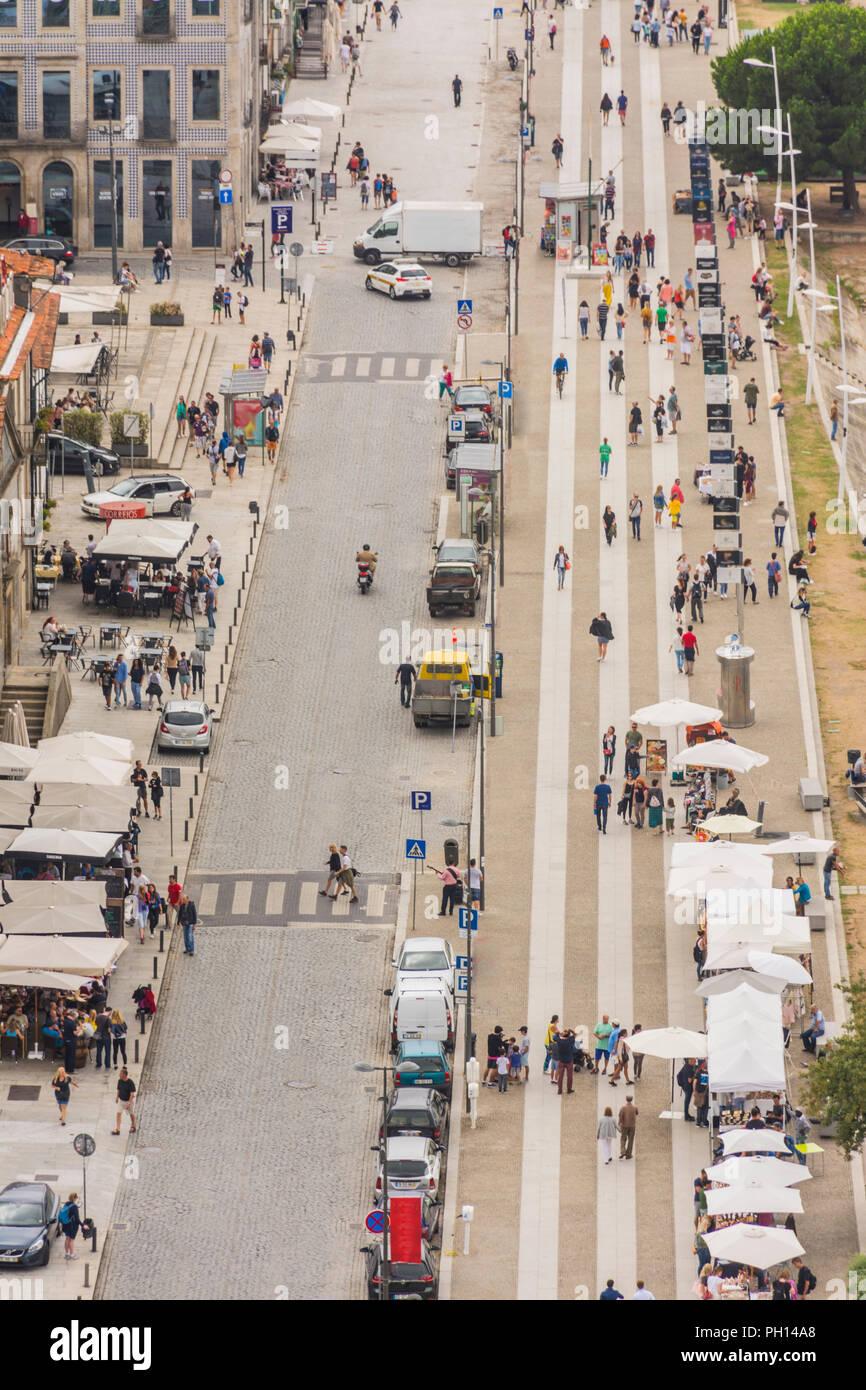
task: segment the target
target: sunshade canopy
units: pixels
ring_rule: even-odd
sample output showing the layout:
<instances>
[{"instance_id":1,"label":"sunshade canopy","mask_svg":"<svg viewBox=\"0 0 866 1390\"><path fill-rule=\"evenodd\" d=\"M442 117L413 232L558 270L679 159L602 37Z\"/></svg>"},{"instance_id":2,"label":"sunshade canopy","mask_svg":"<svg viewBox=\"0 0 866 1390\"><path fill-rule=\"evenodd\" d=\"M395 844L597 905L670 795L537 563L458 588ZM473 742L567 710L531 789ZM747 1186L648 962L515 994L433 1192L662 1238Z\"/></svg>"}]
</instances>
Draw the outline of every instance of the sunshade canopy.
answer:
<instances>
[{"instance_id":1,"label":"sunshade canopy","mask_svg":"<svg viewBox=\"0 0 866 1390\"><path fill-rule=\"evenodd\" d=\"M133 759L134 747L132 740L124 737L118 737L95 732L79 731L40 740L38 746L38 754L51 753L63 755L70 754L79 754L130 763ZM2 799L2 788L0 788L0 799Z\"/></svg>"},{"instance_id":2,"label":"sunshade canopy","mask_svg":"<svg viewBox=\"0 0 866 1390\"><path fill-rule=\"evenodd\" d=\"M700 1058L706 1057L706 1034L674 1026L651 1030L642 1030L639 1035L639 1045L635 1048L642 1054L668 1059L684 1058L692 1056Z\"/></svg>"},{"instance_id":3,"label":"sunshade canopy","mask_svg":"<svg viewBox=\"0 0 866 1390\"><path fill-rule=\"evenodd\" d=\"M782 839L761 844L759 852L766 856L789 855L796 857L807 854L818 853L828 853L835 842L828 840L814 838L804 834L800 836L789 836Z\"/></svg>"},{"instance_id":4,"label":"sunshade canopy","mask_svg":"<svg viewBox=\"0 0 866 1390\"><path fill-rule=\"evenodd\" d=\"M325 102L315 98L306 97L284 103L281 109L284 117L306 117L323 120L334 120L340 118L343 108L338 105Z\"/></svg>"},{"instance_id":5,"label":"sunshade canopy","mask_svg":"<svg viewBox=\"0 0 866 1390\"><path fill-rule=\"evenodd\" d=\"M803 1213L802 1196L794 1188L771 1188L731 1186L708 1191L706 1195L707 1212L710 1216L758 1213Z\"/></svg>"},{"instance_id":6,"label":"sunshade canopy","mask_svg":"<svg viewBox=\"0 0 866 1390\"><path fill-rule=\"evenodd\" d=\"M707 869L700 865L686 866L670 869L667 891L669 896L695 896L705 899L710 894L726 894L733 890L741 891L758 890L770 891L773 878L772 864L768 861L757 860L753 863L736 867L718 864Z\"/></svg>"},{"instance_id":7,"label":"sunshade canopy","mask_svg":"<svg viewBox=\"0 0 866 1390\"><path fill-rule=\"evenodd\" d=\"M732 919L708 915L706 924L708 945L712 948L739 945L774 951L797 949L801 951L807 950L810 940L809 919L786 915L767 917L756 916L751 922L746 915Z\"/></svg>"},{"instance_id":8,"label":"sunshade canopy","mask_svg":"<svg viewBox=\"0 0 866 1390\"><path fill-rule=\"evenodd\" d=\"M92 786L118 786L129 781L132 769L131 764L112 759L89 757L82 754L56 755L49 752L42 753L25 780L42 785L51 782L62 783L81 783Z\"/></svg>"},{"instance_id":9,"label":"sunshade canopy","mask_svg":"<svg viewBox=\"0 0 866 1390\"><path fill-rule=\"evenodd\" d=\"M48 906L35 906L24 903L0 904L0 931L8 935L49 936L91 936L104 937L106 932L105 922L99 907L95 904L67 902Z\"/></svg>"},{"instance_id":10,"label":"sunshade canopy","mask_svg":"<svg viewBox=\"0 0 866 1390\"><path fill-rule=\"evenodd\" d=\"M0 777L7 778L19 778L35 763L38 755L35 749L14 743L1 742L0 747ZM0 783L0 795L4 785Z\"/></svg>"},{"instance_id":11,"label":"sunshade canopy","mask_svg":"<svg viewBox=\"0 0 866 1390\"><path fill-rule=\"evenodd\" d=\"M2 920L3 905L7 898L17 907L39 908L89 906L99 906L105 903L106 889L105 880L71 880L64 882L37 880L16 880L3 880L0 886L3 900L0 904L0 920Z\"/></svg>"},{"instance_id":12,"label":"sunshade canopy","mask_svg":"<svg viewBox=\"0 0 866 1390\"><path fill-rule=\"evenodd\" d=\"M95 559L115 559L159 562L176 561L191 542L197 528L195 524L188 522L172 523L178 530L168 531L159 523L153 526L150 519L129 521L113 520L108 534L97 543L94 552Z\"/></svg>"},{"instance_id":13,"label":"sunshade canopy","mask_svg":"<svg viewBox=\"0 0 866 1390\"><path fill-rule=\"evenodd\" d=\"M119 809L125 809L127 813L135 803L135 793L127 778L127 783L114 786L89 786L85 784L69 782L45 783L40 787L40 811L50 806L71 806L75 807L92 806L107 807L115 803Z\"/></svg>"},{"instance_id":14,"label":"sunshade canopy","mask_svg":"<svg viewBox=\"0 0 866 1390\"><path fill-rule=\"evenodd\" d=\"M93 977L80 974L53 972L39 969L23 969L19 970L0 971L0 985L9 985L21 988L52 989L63 991L78 991L84 979Z\"/></svg>"},{"instance_id":15,"label":"sunshade canopy","mask_svg":"<svg viewBox=\"0 0 866 1390\"><path fill-rule=\"evenodd\" d=\"M96 974L102 974L115 964L127 946L127 942L118 938L86 939L70 939L62 937L16 936L0 940L0 970L6 972L17 969L43 969L90 977Z\"/></svg>"},{"instance_id":16,"label":"sunshade canopy","mask_svg":"<svg viewBox=\"0 0 866 1390\"><path fill-rule=\"evenodd\" d=\"M92 372L103 345L99 343L55 346L52 356L51 369L52 375L71 375L75 376Z\"/></svg>"},{"instance_id":17,"label":"sunshade canopy","mask_svg":"<svg viewBox=\"0 0 866 1390\"><path fill-rule=\"evenodd\" d=\"M767 756L726 740L709 740L704 743L677 753L671 760L673 766L678 767L694 766L699 768L726 769L742 772L747 772L754 768L766 765L769 761Z\"/></svg>"},{"instance_id":18,"label":"sunshade canopy","mask_svg":"<svg viewBox=\"0 0 866 1390\"><path fill-rule=\"evenodd\" d=\"M740 1154L763 1153L769 1152L782 1153L788 1152L782 1132L769 1129L753 1130L739 1128L722 1132L720 1136L726 1156Z\"/></svg>"},{"instance_id":19,"label":"sunshade canopy","mask_svg":"<svg viewBox=\"0 0 866 1390\"><path fill-rule=\"evenodd\" d=\"M751 969L730 969L719 975L703 979L694 991L696 995L707 998L731 992L744 983L757 991L772 994L779 994L784 987L784 983L781 979L757 973Z\"/></svg>"},{"instance_id":20,"label":"sunshade canopy","mask_svg":"<svg viewBox=\"0 0 866 1390\"><path fill-rule=\"evenodd\" d=\"M708 868L714 867L749 868L761 860L762 852L757 845L746 843L735 844L722 841L705 842L687 841L673 844L671 848L671 867L682 867L696 865L703 865ZM758 870L763 880L763 871Z\"/></svg>"},{"instance_id":21,"label":"sunshade canopy","mask_svg":"<svg viewBox=\"0 0 866 1390\"><path fill-rule=\"evenodd\" d=\"M714 1259L729 1262L736 1262L763 1270L805 1253L804 1249L792 1231L785 1228L761 1226L738 1223L714 1232L708 1232L704 1238Z\"/></svg>"},{"instance_id":22,"label":"sunshade canopy","mask_svg":"<svg viewBox=\"0 0 866 1390\"><path fill-rule=\"evenodd\" d=\"M705 819L702 825L716 835L728 835L753 834L761 828L761 823L753 820L746 816L716 814Z\"/></svg>"},{"instance_id":23,"label":"sunshade canopy","mask_svg":"<svg viewBox=\"0 0 866 1390\"><path fill-rule=\"evenodd\" d=\"M128 811L117 808L115 803L104 806L97 805L77 807L39 806L35 808L30 819L30 827L45 830L60 829L90 832L111 832L119 836L126 832L129 822Z\"/></svg>"},{"instance_id":24,"label":"sunshade canopy","mask_svg":"<svg viewBox=\"0 0 866 1390\"><path fill-rule=\"evenodd\" d=\"M796 1162L758 1155L728 1157L708 1169L707 1173L712 1181L735 1185L753 1185L757 1187L794 1185L801 1182L811 1180L812 1174L806 1166ZM768 1131L752 1131L762 1135Z\"/></svg>"},{"instance_id":25,"label":"sunshade canopy","mask_svg":"<svg viewBox=\"0 0 866 1390\"><path fill-rule=\"evenodd\" d=\"M786 956L778 956L762 951L749 951L749 962L753 970L787 984L807 984L812 982L812 977L800 961Z\"/></svg>"},{"instance_id":26,"label":"sunshade canopy","mask_svg":"<svg viewBox=\"0 0 866 1390\"><path fill-rule=\"evenodd\" d=\"M8 847L7 853L17 858L49 858L83 860L93 863L103 863L110 859L121 836L114 833L81 832L65 829L46 830L38 829L26 829L21 831Z\"/></svg>"},{"instance_id":27,"label":"sunshade canopy","mask_svg":"<svg viewBox=\"0 0 866 1390\"><path fill-rule=\"evenodd\" d=\"M722 710L675 697L656 704L640 708L630 716L634 722L662 727L686 725L696 725L721 720Z\"/></svg>"}]
</instances>

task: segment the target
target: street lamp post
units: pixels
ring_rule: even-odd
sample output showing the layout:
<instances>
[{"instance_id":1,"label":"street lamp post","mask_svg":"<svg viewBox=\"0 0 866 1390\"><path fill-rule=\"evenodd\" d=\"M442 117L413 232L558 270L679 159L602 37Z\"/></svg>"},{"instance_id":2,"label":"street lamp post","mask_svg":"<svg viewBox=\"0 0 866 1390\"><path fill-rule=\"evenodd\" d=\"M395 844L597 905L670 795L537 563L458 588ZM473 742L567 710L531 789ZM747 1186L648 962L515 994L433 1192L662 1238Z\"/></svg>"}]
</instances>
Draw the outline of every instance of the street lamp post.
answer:
<instances>
[{"instance_id":1,"label":"street lamp post","mask_svg":"<svg viewBox=\"0 0 866 1390\"><path fill-rule=\"evenodd\" d=\"M389 1300L390 1282L390 1247L389 1228L390 1206L388 1183L387 1148L387 1135L386 1124L388 1093L388 1075L394 1071L394 1066L377 1066L365 1063L354 1063L354 1070L367 1073L382 1071L383 1077L382 1106L382 1142L379 1150L382 1158L383 1208L383 1258L381 1286L383 1301ZM401 1071L407 1074L416 1073L420 1070L414 1063L406 1061L401 1067Z\"/></svg>"},{"instance_id":2,"label":"street lamp post","mask_svg":"<svg viewBox=\"0 0 866 1390\"><path fill-rule=\"evenodd\" d=\"M798 213L796 181L795 156L802 152L794 148L791 130L790 114L787 114L787 132L782 131L781 128L761 126L757 129L763 133L771 133L780 140L786 132L789 145L786 154L790 162L791 202L778 200L775 206L779 209L792 210L792 234L787 313L788 318L792 317L794 304L794 291L798 260Z\"/></svg>"},{"instance_id":3,"label":"street lamp post","mask_svg":"<svg viewBox=\"0 0 866 1390\"><path fill-rule=\"evenodd\" d=\"M744 64L754 67L770 69L773 73L776 108L775 113L775 124L780 125L782 117L775 45L771 46L771 63L760 59L751 57L743 59ZM782 168L782 149L780 133L777 133L776 140L777 170L777 202L781 202Z\"/></svg>"},{"instance_id":4,"label":"street lamp post","mask_svg":"<svg viewBox=\"0 0 866 1390\"><path fill-rule=\"evenodd\" d=\"M472 918L471 895L471 871L469 864L471 857L471 823L448 818L440 821L441 825L447 827L459 827L467 829L467 895L468 899L467 914L467 990L464 1035L464 1074L466 1063L474 1054L472 1043ZM467 1083L465 1096L466 1114L470 1113L470 1098ZM483 876L483 864L479 866Z\"/></svg>"},{"instance_id":5,"label":"street lamp post","mask_svg":"<svg viewBox=\"0 0 866 1390\"><path fill-rule=\"evenodd\" d=\"M500 585L504 584L504 421L506 409L506 403L503 392L504 374L504 365L502 361L497 359L482 359L482 365L493 365L499 367L499 395L500 407L499 452L500 464L498 488L499 498L499 531L500 537L499 560L499 581ZM510 402L508 408L510 412Z\"/></svg>"},{"instance_id":6,"label":"street lamp post","mask_svg":"<svg viewBox=\"0 0 866 1390\"><path fill-rule=\"evenodd\" d=\"M117 185L113 138L114 140L114 92L105 92L102 97L108 112L108 121L107 128L109 143L109 176L111 196L111 213L112 241L111 245L112 265L112 283L116 283L118 276L118 235L117 212Z\"/></svg>"}]
</instances>

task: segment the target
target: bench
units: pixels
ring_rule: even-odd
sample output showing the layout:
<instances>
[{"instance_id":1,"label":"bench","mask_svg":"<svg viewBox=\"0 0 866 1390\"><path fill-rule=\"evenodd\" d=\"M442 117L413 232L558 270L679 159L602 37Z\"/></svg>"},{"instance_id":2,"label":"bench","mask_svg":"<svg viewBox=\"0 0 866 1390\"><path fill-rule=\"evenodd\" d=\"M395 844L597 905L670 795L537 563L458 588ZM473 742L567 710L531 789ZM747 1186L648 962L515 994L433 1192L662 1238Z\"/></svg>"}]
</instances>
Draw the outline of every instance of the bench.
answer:
<instances>
[{"instance_id":1,"label":"bench","mask_svg":"<svg viewBox=\"0 0 866 1390\"><path fill-rule=\"evenodd\" d=\"M844 202L844 185L830 185L829 192L830 204L836 203L841 204ZM859 192L855 190L853 197L853 204L855 208L859 209Z\"/></svg>"},{"instance_id":2,"label":"bench","mask_svg":"<svg viewBox=\"0 0 866 1390\"><path fill-rule=\"evenodd\" d=\"M815 778L799 778L798 787L802 807L804 811L821 811L824 806L824 795L820 784Z\"/></svg>"}]
</instances>

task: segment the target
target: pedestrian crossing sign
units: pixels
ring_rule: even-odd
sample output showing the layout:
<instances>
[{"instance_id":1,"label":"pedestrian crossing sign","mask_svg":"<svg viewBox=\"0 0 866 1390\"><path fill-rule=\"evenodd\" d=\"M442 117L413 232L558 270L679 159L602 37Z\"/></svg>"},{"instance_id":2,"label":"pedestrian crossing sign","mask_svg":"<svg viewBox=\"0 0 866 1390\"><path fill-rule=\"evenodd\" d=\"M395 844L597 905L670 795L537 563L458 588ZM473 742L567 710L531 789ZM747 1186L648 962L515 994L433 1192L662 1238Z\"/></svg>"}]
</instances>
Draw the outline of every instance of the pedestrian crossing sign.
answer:
<instances>
[{"instance_id":1,"label":"pedestrian crossing sign","mask_svg":"<svg viewBox=\"0 0 866 1390\"><path fill-rule=\"evenodd\" d=\"M426 841L418 839L407 839L406 844L406 858L423 862L426 858Z\"/></svg>"},{"instance_id":2,"label":"pedestrian crossing sign","mask_svg":"<svg viewBox=\"0 0 866 1390\"><path fill-rule=\"evenodd\" d=\"M463 314L472 314L472 300L464 299L458 301L458 307L457 309L458 315Z\"/></svg>"}]
</instances>

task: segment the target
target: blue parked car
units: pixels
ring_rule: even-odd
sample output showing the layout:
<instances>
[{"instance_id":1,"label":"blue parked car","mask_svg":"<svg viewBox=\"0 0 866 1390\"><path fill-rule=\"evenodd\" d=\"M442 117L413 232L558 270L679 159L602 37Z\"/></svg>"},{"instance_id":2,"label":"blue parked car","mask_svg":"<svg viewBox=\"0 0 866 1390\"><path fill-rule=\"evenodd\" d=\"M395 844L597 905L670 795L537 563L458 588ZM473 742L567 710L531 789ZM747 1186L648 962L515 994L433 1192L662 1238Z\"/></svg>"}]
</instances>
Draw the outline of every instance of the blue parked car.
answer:
<instances>
[{"instance_id":1,"label":"blue parked car","mask_svg":"<svg viewBox=\"0 0 866 1390\"><path fill-rule=\"evenodd\" d=\"M411 1040L398 1043L395 1064L395 1084L398 1088L415 1085L433 1087L450 1098L452 1089L452 1070L442 1043L422 1040ZM401 1072L401 1064L409 1061L419 1069L415 1072Z\"/></svg>"}]
</instances>

